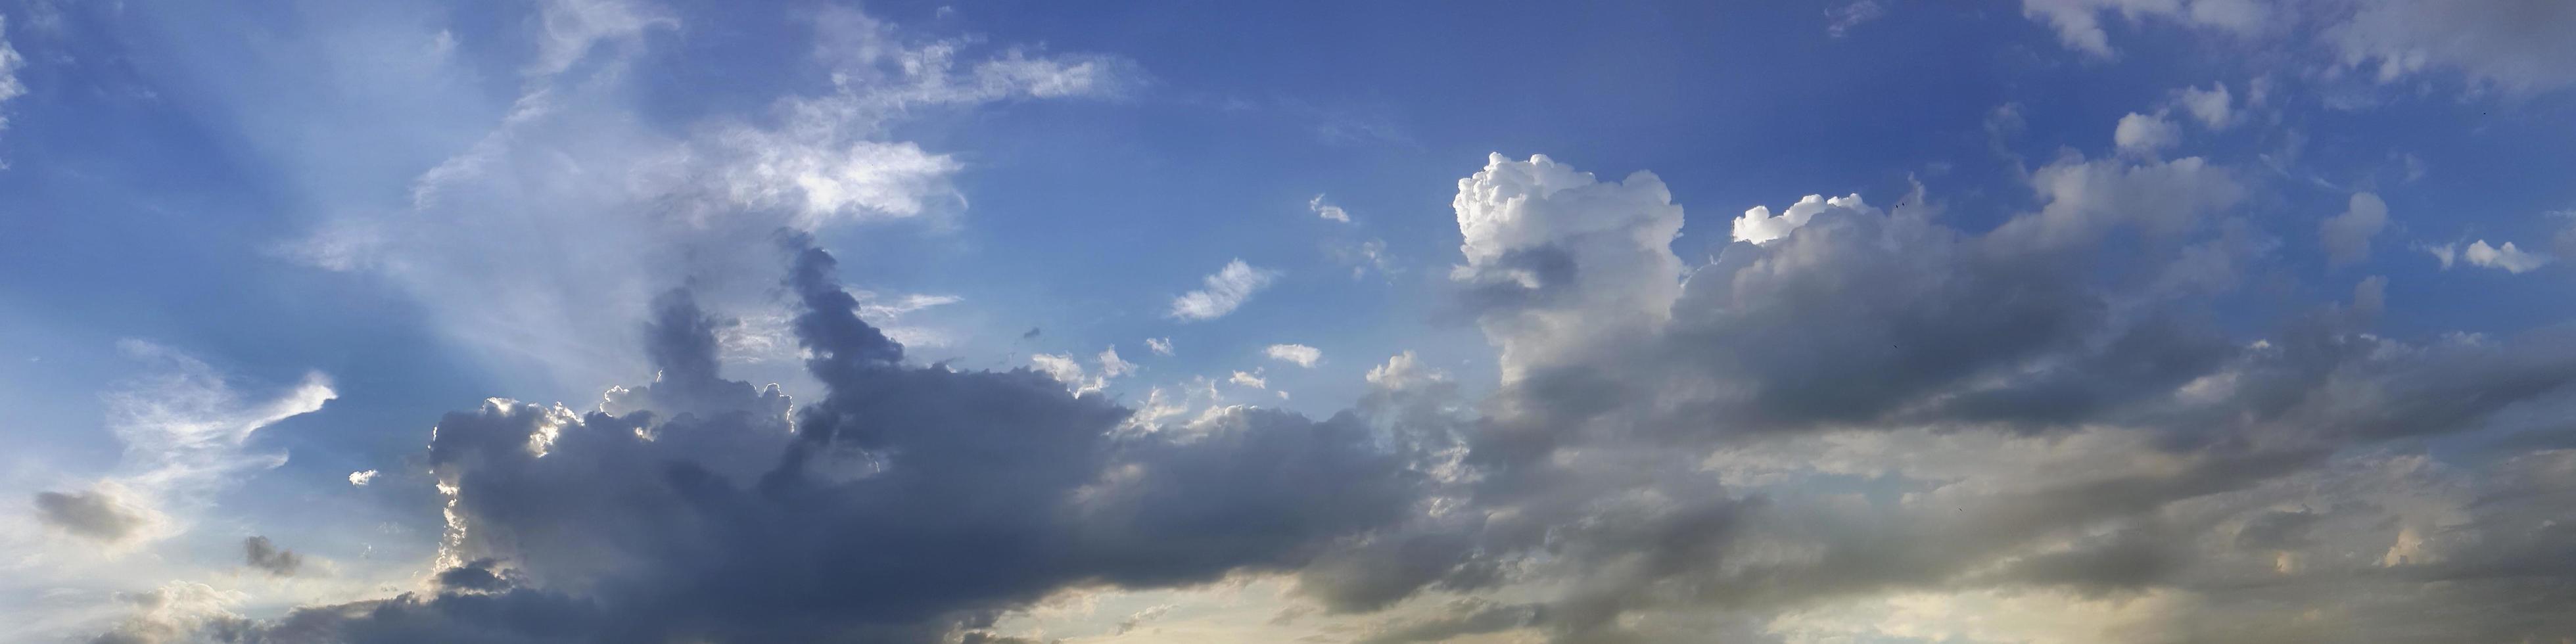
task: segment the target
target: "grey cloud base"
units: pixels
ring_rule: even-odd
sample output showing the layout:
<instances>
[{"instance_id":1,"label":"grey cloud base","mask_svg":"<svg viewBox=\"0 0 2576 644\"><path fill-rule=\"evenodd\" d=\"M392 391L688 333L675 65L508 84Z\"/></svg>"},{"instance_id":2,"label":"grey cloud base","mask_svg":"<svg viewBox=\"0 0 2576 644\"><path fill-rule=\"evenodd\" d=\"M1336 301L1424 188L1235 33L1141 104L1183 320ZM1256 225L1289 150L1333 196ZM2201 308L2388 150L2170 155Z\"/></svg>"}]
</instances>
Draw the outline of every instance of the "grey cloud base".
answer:
<instances>
[{"instance_id":1,"label":"grey cloud base","mask_svg":"<svg viewBox=\"0 0 2576 644\"><path fill-rule=\"evenodd\" d=\"M1189 435L1119 433L1128 411L1029 371L970 373L902 365L902 348L859 319L828 254L797 239L789 287L804 305L795 326L828 395L789 418L785 396L717 376L712 322L683 292L666 296L647 335L662 378L649 386L612 392L607 411L588 413L496 400L476 411L447 414L436 427L427 462L450 497L456 528L449 534L439 588L380 601L305 609L240 636L265 642L939 641L1063 589L1088 586L1155 587L1211 582L1233 571L1295 571L1337 541L1410 515L1422 477L1353 415L1317 422L1271 410L1235 409Z\"/></svg>"},{"instance_id":2,"label":"grey cloud base","mask_svg":"<svg viewBox=\"0 0 2576 644\"><path fill-rule=\"evenodd\" d=\"M1136 430L1128 410L1034 372L968 372L904 364L904 348L858 318L831 255L791 236L788 290L822 400L805 405L717 374L715 322L682 292L663 297L645 336L661 377L588 413L500 400L440 420L427 457L453 516L435 587L389 599L299 610L271 623L226 625L232 642L1004 642L993 621L1068 588L1176 588L1243 574L1280 576L1329 614L1391 613L1350 642L1423 642L1518 630L1566 642L1765 641L1877 636L1880 600L1996 603L1999 616L2090 610L2107 627L2057 638L2106 641L2499 641L2576 636L2576 542L2564 515L2576 502L2576 462L2563 419L2576 378L2576 339L2566 328L2408 343L2369 332L2387 303L2385 279L2362 279L2347 301L2313 304L2244 339L2209 314L2272 246L2232 211L2243 191L2228 172L2197 160L2062 160L2035 173L2041 207L1982 234L1948 228L1919 190L1891 212L1853 198L1810 200L1702 265L1686 266L1669 248L1683 217L1652 173L1606 183L1545 158L1494 159L1459 188L1465 263L1452 276L1503 362L1501 387L1478 400L1438 377L1385 377L1350 410L1321 421L1266 409L1224 409L1183 427Z\"/></svg>"}]
</instances>

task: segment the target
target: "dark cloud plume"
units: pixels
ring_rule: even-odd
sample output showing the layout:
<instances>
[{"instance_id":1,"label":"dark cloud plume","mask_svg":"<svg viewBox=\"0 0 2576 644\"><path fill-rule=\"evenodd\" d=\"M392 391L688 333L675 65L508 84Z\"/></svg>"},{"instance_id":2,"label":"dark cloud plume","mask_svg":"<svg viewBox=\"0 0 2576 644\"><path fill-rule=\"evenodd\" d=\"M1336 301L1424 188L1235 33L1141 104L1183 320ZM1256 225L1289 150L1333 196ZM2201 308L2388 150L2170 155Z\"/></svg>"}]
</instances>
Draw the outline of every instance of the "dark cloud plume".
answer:
<instances>
[{"instance_id":1,"label":"dark cloud plume","mask_svg":"<svg viewBox=\"0 0 2576 644\"><path fill-rule=\"evenodd\" d=\"M110 495L95 491L55 492L38 492L33 498L40 521L75 535L104 542L119 541L133 534L147 522L145 518Z\"/></svg>"},{"instance_id":2,"label":"dark cloud plume","mask_svg":"<svg viewBox=\"0 0 2576 644\"><path fill-rule=\"evenodd\" d=\"M302 567L304 560L303 556L290 550L278 548L265 536L252 536L244 539L245 564L273 576L286 577L296 575Z\"/></svg>"}]
</instances>

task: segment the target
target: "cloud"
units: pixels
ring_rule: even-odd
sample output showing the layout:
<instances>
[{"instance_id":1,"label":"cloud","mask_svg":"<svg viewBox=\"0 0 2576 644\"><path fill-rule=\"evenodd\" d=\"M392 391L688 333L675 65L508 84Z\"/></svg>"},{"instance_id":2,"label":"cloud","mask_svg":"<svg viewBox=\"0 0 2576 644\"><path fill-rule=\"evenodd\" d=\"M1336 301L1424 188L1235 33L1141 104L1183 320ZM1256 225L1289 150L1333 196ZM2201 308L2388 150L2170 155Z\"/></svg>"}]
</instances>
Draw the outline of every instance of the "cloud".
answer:
<instances>
[{"instance_id":1,"label":"cloud","mask_svg":"<svg viewBox=\"0 0 2576 644\"><path fill-rule=\"evenodd\" d=\"M1212 378L1129 409L1041 371L1089 374L1071 353L1003 373L921 364L865 317L829 253L789 236L790 328L821 395L806 402L720 375L719 320L686 291L656 297L642 353L659 374L651 384L612 390L596 412L496 398L438 420L423 457L448 520L431 584L393 597L300 609L274 620L225 624L252 641L998 641L1003 622L1066 592L1161 591L1240 579L1282 584L1285 601L1311 602L1358 642L1438 641L1476 634L1569 642L1832 637L1996 638L2041 641L2342 641L2398 632L2502 642L2569 634L2565 507L2576 500L2576 453L2558 431L2576 392L2576 329L2404 339L2371 328L2392 305L2384 277L2358 279L2346 300L2280 304L2284 314L2213 320L2214 302L2243 296L2238 275L2278 266L2269 246L2230 214L2247 192L2231 172L2198 159L2064 158L2029 173L2029 202L1962 231L1919 186L1893 209L1812 197L1757 221L1765 234L1686 265L1671 249L1684 213L1654 174L1607 182L1548 158L1493 157L1456 187L1462 245L1452 293L1500 355L1496 382L1469 387L1403 353L1372 369L1357 404L1324 420L1220 401ZM1231 374L1239 385L1266 389L1259 370Z\"/></svg>"},{"instance_id":2,"label":"cloud","mask_svg":"<svg viewBox=\"0 0 2576 644\"><path fill-rule=\"evenodd\" d=\"M1734 221L1732 235L1735 240L1759 244L1775 240L1785 236L1814 217L1818 213L1833 209L1855 212L1872 210L1858 194L1827 199L1820 195L1808 195L1775 216L1766 206L1754 206Z\"/></svg>"},{"instance_id":3,"label":"cloud","mask_svg":"<svg viewBox=\"0 0 2576 644\"><path fill-rule=\"evenodd\" d=\"M119 500L113 492L99 490L67 492L39 492L34 499L40 521L75 535L103 542L118 542L138 532L153 520L143 509L132 507Z\"/></svg>"},{"instance_id":4,"label":"cloud","mask_svg":"<svg viewBox=\"0 0 2576 644\"><path fill-rule=\"evenodd\" d=\"M1167 356L1173 355L1173 348L1169 338L1147 338L1146 343L1152 352L1158 355Z\"/></svg>"},{"instance_id":5,"label":"cloud","mask_svg":"<svg viewBox=\"0 0 2576 644\"><path fill-rule=\"evenodd\" d=\"M191 636L200 633L238 633L249 629L251 622L231 609L248 601L247 595L238 591L219 590L202 583L173 582L152 590L118 597L132 609L132 614L92 640L93 644L178 644L183 642L204 641Z\"/></svg>"},{"instance_id":6,"label":"cloud","mask_svg":"<svg viewBox=\"0 0 2576 644\"><path fill-rule=\"evenodd\" d=\"M1519 626L1564 638L1681 636L1676 615L1785 615L1810 607L1918 591L1950 602L1993 591L2078 600L2149 591L2218 599L2251 596L2227 578L2237 555L2204 553L2191 540L2287 503L2336 508L2369 489L2425 489L2359 482L2330 493L2311 487L2369 459L2331 456L2404 438L2476 431L2563 397L2576 382L2576 339L2548 331L2504 341L2395 342L2360 330L2387 305L2383 279L2364 279L2349 303L2324 305L2256 342L2234 339L2190 313L2230 288L2232 267L2264 252L2220 215L2244 198L2236 179L2196 158L2169 161L2065 158L2030 175L2037 206L1982 234L1936 225L1919 193L1893 213L1852 205L1820 210L1762 243L1736 242L1702 266L1649 272L1670 250L1649 244L1603 244L1520 265L1534 275L1620 274L1626 279L1505 301L1464 291L1492 344L1583 349L1506 352L1502 387L1476 406L1466 456L1486 523L1444 529L1429 521L1407 555L1353 567L1329 586L1362 598L1482 587L1468 571L1495 564L1546 583L1511 587L1537 594L1544 618ZM1460 221L1475 262L1483 183L1461 182ZM1813 487L1844 476L1895 482L1901 496L1845 495ZM1633 205L1610 201L1561 216L1592 224L1633 220ZM2159 240L2147 254L2101 252L2118 230ZM1591 242L1581 229L1519 240L1522 248L1562 248ZM1629 307L1584 306L1603 297L1634 298L1677 281L1680 293ZM2316 572L2296 582L2308 598L2331 596L2343 573ZM2207 628L2251 628L2279 615L2255 610ZM2398 584L2389 593L2440 593L2439 586ZM2483 629L2481 618L2463 618L2446 633ZM2148 641L2195 631L2138 632ZM2389 527L2369 536L2404 541ZM2163 276L2111 281L2104 274Z\"/></svg>"},{"instance_id":7,"label":"cloud","mask_svg":"<svg viewBox=\"0 0 2576 644\"><path fill-rule=\"evenodd\" d=\"M1309 200L1309 209L1320 218L1341 223L1348 223L1352 221L1346 210L1338 206L1325 203L1325 195L1319 194Z\"/></svg>"},{"instance_id":8,"label":"cloud","mask_svg":"<svg viewBox=\"0 0 2576 644\"><path fill-rule=\"evenodd\" d=\"M2121 152L2140 155L2151 155L2179 144L2179 129L2161 113L2153 116L2135 113L2130 113L2119 120L2115 130L2114 143Z\"/></svg>"},{"instance_id":9,"label":"cloud","mask_svg":"<svg viewBox=\"0 0 2576 644\"><path fill-rule=\"evenodd\" d=\"M1266 389L1266 380L1253 372L1233 371L1229 381L1237 385L1257 389Z\"/></svg>"},{"instance_id":10,"label":"cloud","mask_svg":"<svg viewBox=\"0 0 2576 644\"><path fill-rule=\"evenodd\" d=\"M1680 291L1681 262L1668 247L1682 226L1681 208L1670 203L1670 190L1652 173L1640 171L1619 182L1603 182L1541 154L1519 162L1491 153L1484 168L1459 182L1453 205L1463 240L1461 251L1466 263L1453 268L1450 278L1464 287L1471 306L1484 310L1478 324L1499 348L1505 381L1518 380L1524 364L1587 351L1638 326L1661 322Z\"/></svg>"},{"instance_id":11,"label":"cloud","mask_svg":"<svg viewBox=\"0 0 2576 644\"><path fill-rule=\"evenodd\" d=\"M2500 247L2489 247L2483 239L2468 246L2463 252L2464 258L2473 265L2500 269L2517 274L2536 269L2554 260L2546 254L2521 251L2511 242L2506 242Z\"/></svg>"},{"instance_id":12,"label":"cloud","mask_svg":"<svg viewBox=\"0 0 2576 644\"><path fill-rule=\"evenodd\" d=\"M4 110L9 101L26 94L26 87L18 77L18 72L24 65L24 58L11 44L5 36L7 22L5 17L0 17L0 110ZM5 131L9 124L6 112L0 111L0 131ZM5 161L0 161L0 170L7 167Z\"/></svg>"},{"instance_id":13,"label":"cloud","mask_svg":"<svg viewBox=\"0 0 2576 644\"><path fill-rule=\"evenodd\" d=\"M1321 351L1313 347L1297 344L1274 344L1268 346L1264 352L1267 357L1276 360L1292 363L1302 367L1312 368L1321 357Z\"/></svg>"},{"instance_id":14,"label":"cloud","mask_svg":"<svg viewBox=\"0 0 2576 644\"><path fill-rule=\"evenodd\" d=\"M2024 16L2049 23L2065 46L2098 57L2111 57L2116 53L2102 24L2103 15L2114 14L2133 21L2149 18L2165 19L2191 25L2217 28L2240 34L2251 34L2263 28L2271 19L2266 5L2251 0L2022 0Z\"/></svg>"},{"instance_id":15,"label":"cloud","mask_svg":"<svg viewBox=\"0 0 2576 644\"><path fill-rule=\"evenodd\" d=\"M1134 372L1137 368L1136 364L1121 359L1113 346L1106 348L1096 357L1103 377L1112 378Z\"/></svg>"},{"instance_id":16,"label":"cloud","mask_svg":"<svg viewBox=\"0 0 2576 644\"><path fill-rule=\"evenodd\" d=\"M1136 612L1119 621L1113 634L1123 635L1148 622L1162 618L1178 606L1171 604L1159 604Z\"/></svg>"},{"instance_id":17,"label":"cloud","mask_svg":"<svg viewBox=\"0 0 2576 644\"><path fill-rule=\"evenodd\" d=\"M2339 266L2358 262L2368 257L2370 239L2384 229L2387 223L2387 206L2377 195L2367 192L2353 194L2345 212L2328 218L2321 223L2319 231L2320 242L2327 250L2330 264Z\"/></svg>"},{"instance_id":18,"label":"cloud","mask_svg":"<svg viewBox=\"0 0 2576 644\"><path fill-rule=\"evenodd\" d=\"M634 373L634 326L662 285L693 281L699 296L761 322L770 284L748 277L769 272L768 237L781 227L819 229L915 220L933 233L968 207L953 180L970 167L962 157L896 134L897 126L1004 103L1117 96L1140 73L1127 61L1078 53L1043 54L973 36L930 37L843 7L705 13L694 7L596 0L559 0L527 8L525 42L501 42L499 51L526 52L521 83L498 85L474 81L473 56L444 56L401 74L370 68L364 78L386 87L350 90L331 61L376 59L346 53L342 43L288 43L323 52L312 66L279 69L284 78L346 91L414 95L439 118L390 126L423 148L368 153L424 158L430 169L409 180L413 203L394 209L341 196L370 190L339 185L311 188L314 209L330 213L274 253L327 269L363 271L385 277L428 310L430 324L492 368L533 373L565 388L591 389ZM650 105L652 75L619 71L682 52L663 34L741 29L745 20L778 35L780 75L744 79L749 109L679 114ZM889 332L927 347L955 340L936 329L887 324ZM331 27L433 37L437 26L345 23ZM299 114L312 108L254 102L222 111L239 114ZM352 165L324 150L288 161L321 169ZM792 345L763 345L787 350L771 359L794 360Z\"/></svg>"},{"instance_id":19,"label":"cloud","mask_svg":"<svg viewBox=\"0 0 2576 644\"><path fill-rule=\"evenodd\" d=\"M1365 376L1365 381L1376 387L1392 390L1405 389L1447 380L1449 376L1445 372L1421 364L1413 351L1408 350L1389 358L1387 362L1371 369Z\"/></svg>"},{"instance_id":20,"label":"cloud","mask_svg":"<svg viewBox=\"0 0 2576 644\"><path fill-rule=\"evenodd\" d=\"M2241 38L2275 38L2295 47L2312 47L2327 55L2314 65L2317 72L2357 71L2385 84L2436 71L2456 72L2472 86L2519 94L2553 91L2576 85L2576 72L2559 63L2576 56L2576 45L2554 35L2576 27L2576 10L2550 0L2508 0L2485 3L2428 3L2382 0L2325 0L2307 3L2266 3L2250 0L2023 0L2023 15L2051 26L2066 47L2099 58L2117 54L2103 25L2112 16L2138 25L2160 21Z\"/></svg>"},{"instance_id":21,"label":"cloud","mask_svg":"<svg viewBox=\"0 0 2576 644\"><path fill-rule=\"evenodd\" d=\"M1826 9L1825 14L1828 19L1827 33L1830 38L1842 38L1853 28L1861 24L1879 19L1885 15L1886 9L1876 0L1857 0L1843 6Z\"/></svg>"},{"instance_id":22,"label":"cloud","mask_svg":"<svg viewBox=\"0 0 2576 644\"><path fill-rule=\"evenodd\" d=\"M2556 35L2576 28L2576 8L2547 0L2511 0L2479 4L2360 1L2346 2L2349 17L2331 24L2319 36L2338 53L2340 65L2369 72L2382 82L2392 82L2435 69L2455 70L2479 84L2517 93L2548 91L2576 85L2576 72L2563 63L2576 57L2576 44Z\"/></svg>"},{"instance_id":23,"label":"cloud","mask_svg":"<svg viewBox=\"0 0 2576 644\"><path fill-rule=\"evenodd\" d=\"M1198 321L1218 318L1230 313L1277 279L1280 272L1253 267L1239 259L1235 259L1214 274L1203 279L1204 288L1185 293L1172 301L1169 316L1186 321Z\"/></svg>"},{"instance_id":24,"label":"cloud","mask_svg":"<svg viewBox=\"0 0 2576 644\"><path fill-rule=\"evenodd\" d=\"M2546 253L2524 251L2509 241L2499 246L2491 246L2483 239L2472 242L2464 247L2457 243L2421 247L2438 260L2441 269L2448 270L2457 262L2464 260L2471 266L2499 269L2515 274L2536 270L2556 260Z\"/></svg>"},{"instance_id":25,"label":"cloud","mask_svg":"<svg viewBox=\"0 0 2576 644\"><path fill-rule=\"evenodd\" d=\"M904 365L902 348L854 314L855 299L836 281L833 257L796 240L788 289L799 302L794 329L825 392L820 400L791 407L776 388L759 389L715 374L713 321L684 292L659 297L646 351L662 374L652 385L621 389L596 413L497 399L439 420L423 461L439 484L450 526L439 555L439 586L383 599L302 608L278 620L228 627L260 641L574 641L613 640L938 642L988 626L993 617L1069 588L1166 588L1211 582L1231 574L1294 572L1327 547L1401 518L1417 503L1421 478L1353 417L1318 422L1276 411L1229 407L1203 416L1182 433L1137 436L1112 433L1131 413L1096 396L1076 396L1034 371L970 372Z\"/></svg>"},{"instance_id":26,"label":"cloud","mask_svg":"<svg viewBox=\"0 0 2576 644\"><path fill-rule=\"evenodd\" d=\"M263 536L253 536L244 539L245 564L253 568L263 571L272 576L287 577L296 576L303 563L303 557L296 552L275 547L270 540Z\"/></svg>"},{"instance_id":27,"label":"cloud","mask_svg":"<svg viewBox=\"0 0 2576 644\"><path fill-rule=\"evenodd\" d=\"M285 462L285 455L247 453L245 447L254 432L292 417L316 411L336 396L327 377L316 371L272 400L247 399L209 365L183 353L140 340L125 340L118 347L129 356L149 364L149 375L126 382L102 397L108 410L107 427L126 448L114 472L78 492L41 492L35 497L41 519L72 533L111 544L156 540L185 530L187 516L211 503L210 497L248 471L274 467Z\"/></svg>"},{"instance_id":28,"label":"cloud","mask_svg":"<svg viewBox=\"0 0 2576 644\"><path fill-rule=\"evenodd\" d=\"M353 471L347 476L349 483L353 486L363 487L367 485L380 473L376 470L371 469L369 470Z\"/></svg>"},{"instance_id":29,"label":"cloud","mask_svg":"<svg viewBox=\"0 0 2576 644\"><path fill-rule=\"evenodd\" d=\"M2214 83L2212 89L2204 90L2194 87L2186 87L2176 92L2175 103L2209 130L2223 130L2236 123L2229 88L2223 83Z\"/></svg>"}]
</instances>

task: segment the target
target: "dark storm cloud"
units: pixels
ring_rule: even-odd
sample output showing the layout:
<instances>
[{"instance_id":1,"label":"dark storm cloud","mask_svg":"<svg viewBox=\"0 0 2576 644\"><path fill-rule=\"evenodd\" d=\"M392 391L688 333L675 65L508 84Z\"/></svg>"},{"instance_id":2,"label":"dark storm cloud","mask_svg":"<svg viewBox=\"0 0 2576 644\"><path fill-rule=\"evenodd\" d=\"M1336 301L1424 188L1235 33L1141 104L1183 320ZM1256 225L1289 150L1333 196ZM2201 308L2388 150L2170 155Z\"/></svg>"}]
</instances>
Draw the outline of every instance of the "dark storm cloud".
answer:
<instances>
[{"instance_id":1,"label":"dark storm cloud","mask_svg":"<svg viewBox=\"0 0 2576 644\"><path fill-rule=\"evenodd\" d=\"M119 541L132 534L146 522L145 518L107 494L95 491L39 492L34 497L39 519L45 523L82 537L107 542Z\"/></svg>"},{"instance_id":2,"label":"dark storm cloud","mask_svg":"<svg viewBox=\"0 0 2576 644\"><path fill-rule=\"evenodd\" d=\"M303 556L290 550L278 548L265 536L252 536L244 539L245 564L273 576L285 577L296 575L303 564Z\"/></svg>"},{"instance_id":3,"label":"dark storm cloud","mask_svg":"<svg viewBox=\"0 0 2576 644\"><path fill-rule=\"evenodd\" d=\"M1322 422L1272 410L1234 409L1179 433L1120 434L1128 410L1030 371L966 372L904 365L902 348L859 319L831 255L793 238L789 288L801 306L794 324L825 398L797 409L791 432L782 395L717 376L712 321L683 292L665 296L646 336L660 377L649 386L612 392L609 406L640 409L619 415L496 401L477 411L450 413L437 424L427 462L442 483L453 487L460 533L453 554L474 562L440 573L438 591L361 604L305 609L266 629L267 641L494 641L929 642L986 625L995 616L1073 586L1161 587L1209 582L1235 571L1297 571L1336 543L1400 521L1417 504L1423 477L1369 425L1350 413Z\"/></svg>"}]
</instances>

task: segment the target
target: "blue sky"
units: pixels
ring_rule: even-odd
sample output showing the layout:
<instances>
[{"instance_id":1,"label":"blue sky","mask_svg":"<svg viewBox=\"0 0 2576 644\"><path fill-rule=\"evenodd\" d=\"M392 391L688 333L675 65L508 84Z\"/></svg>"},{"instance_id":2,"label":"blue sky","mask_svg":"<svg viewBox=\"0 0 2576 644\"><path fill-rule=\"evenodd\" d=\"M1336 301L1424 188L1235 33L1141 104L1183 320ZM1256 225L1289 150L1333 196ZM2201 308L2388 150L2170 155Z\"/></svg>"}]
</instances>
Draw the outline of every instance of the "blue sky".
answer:
<instances>
[{"instance_id":1,"label":"blue sky","mask_svg":"<svg viewBox=\"0 0 2576 644\"><path fill-rule=\"evenodd\" d=\"M525 589L577 596L605 579L562 553L500 546L514 514L441 515L492 471L454 469L422 444L491 397L589 412L607 390L675 379L654 329L672 288L692 294L727 379L778 384L802 418L853 392L797 316L822 310L785 283L799 232L831 255L861 319L904 347L903 376L1027 369L1065 385L1065 403L1119 409L1109 461L1153 471L1156 442L1277 430L1259 410L1285 410L1322 429L1349 413L1422 484L1403 514L1317 532L1314 543L1163 578L1110 567L797 638L894 642L964 634L1066 641L1701 641L1681 633L1777 641L2144 641L2338 637L2334 631L2179 631L2138 625L2481 604L2471 591L2331 590L2378 565L2445 580L2482 548L2563 562L2569 553L2508 538L2550 506L2494 510L2467 497L2572 498L2566 463L2568 256L2576 252L2576 44L2576 12L2542 0L2421 5L2377 0L2082 0L1715 3L699 3L634 0L211 4L11 0L0 17L0 407L10 528L0 538L0 640L181 641L220 619L279 620L301 607L466 593L435 581L440 569L494 556ZM1673 537L1710 562L1766 561L1791 543L1914 530L1922 543L1967 542L1959 528L1899 521L1914 500L1956 494L2001 504L2060 485L2068 467L2232 481L2114 515L1998 536L2019 550L1932 553L1938 573L1858 575L1827 554L1776 596L1727 593L1744 563L1624 578L1582 553L1644 550L1586 525L1664 526L1707 500L1751 526ZM1997 573L2149 530L2177 543L2252 543L2264 522L2360 526L2256 553L2172 552L2147 580ZM1358 605L1329 589L1372 545L1433 536L1478 545L1453 570ZM2392 640L2565 636L2576 622L2500 609L2477 625L2435 623ZM2280 568L2259 598L2220 573L2241 555ZM788 633L702 627L654 638L762 642ZM255 534L305 557L286 572L241 553ZM1532 517L1554 546L1516 545L1494 521ZM2292 463L2239 479L2193 470L2259 457ZM1746 237L1753 207L1787 215L1776 234ZM2038 611L2076 615L2053 624L1969 618ZM1640 519L1612 507L1638 497L1667 500ZM2397 499L2353 491L2384 475ZM2043 462L2024 473L1978 457Z\"/></svg>"}]
</instances>

